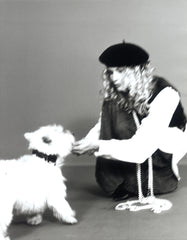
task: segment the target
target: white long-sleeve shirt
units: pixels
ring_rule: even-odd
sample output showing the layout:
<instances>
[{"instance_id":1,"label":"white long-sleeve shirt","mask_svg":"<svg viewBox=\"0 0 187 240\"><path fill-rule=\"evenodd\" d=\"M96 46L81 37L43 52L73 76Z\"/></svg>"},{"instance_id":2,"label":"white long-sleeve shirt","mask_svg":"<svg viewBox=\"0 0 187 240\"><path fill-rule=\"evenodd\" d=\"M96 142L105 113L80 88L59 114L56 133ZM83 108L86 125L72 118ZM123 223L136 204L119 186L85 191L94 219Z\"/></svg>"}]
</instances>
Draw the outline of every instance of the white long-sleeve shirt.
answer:
<instances>
[{"instance_id":1,"label":"white long-sleeve shirt","mask_svg":"<svg viewBox=\"0 0 187 240\"><path fill-rule=\"evenodd\" d=\"M165 152L173 154L172 163L172 168L177 177L179 177L177 164L182 157L186 154L187 150L187 130L184 132L176 127L169 127L169 124L176 109L180 101L180 97L177 91L170 87L166 87L158 94L150 105L149 112L148 116L143 119L140 125L135 134L132 138L128 139L120 140L113 139L109 140L99 140L99 148L98 152L95 152L95 156L101 156L110 159L114 159L127 162L142 163L154 153L158 149ZM92 128L86 137L91 138L99 139L100 127L100 119L93 129Z\"/></svg>"}]
</instances>

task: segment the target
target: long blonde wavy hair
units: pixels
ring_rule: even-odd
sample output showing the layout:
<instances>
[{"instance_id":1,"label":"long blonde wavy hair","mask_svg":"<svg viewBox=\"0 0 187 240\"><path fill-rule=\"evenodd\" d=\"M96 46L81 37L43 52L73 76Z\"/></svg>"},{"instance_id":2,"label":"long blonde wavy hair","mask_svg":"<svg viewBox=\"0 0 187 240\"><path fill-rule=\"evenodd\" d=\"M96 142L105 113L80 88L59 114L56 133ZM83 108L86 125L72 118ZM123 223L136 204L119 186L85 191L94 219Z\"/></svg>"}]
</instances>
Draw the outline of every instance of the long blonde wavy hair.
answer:
<instances>
[{"instance_id":1,"label":"long blonde wavy hair","mask_svg":"<svg viewBox=\"0 0 187 240\"><path fill-rule=\"evenodd\" d=\"M138 114L143 115L147 115L148 113L149 108L149 104L148 102L152 95L152 91L154 86L153 81L153 77L152 73L154 69L150 64L149 62L145 64L140 66L130 67L124 67L124 73L127 77L129 74L133 74L134 76L131 81L130 80L128 84L127 82L126 91L121 92L117 90L117 88L114 84L110 78L110 76L104 71L102 76L103 80L103 89L101 90L104 100L108 101L111 100L115 100L120 107L125 108L128 112L132 112L133 110L137 111Z\"/></svg>"}]
</instances>

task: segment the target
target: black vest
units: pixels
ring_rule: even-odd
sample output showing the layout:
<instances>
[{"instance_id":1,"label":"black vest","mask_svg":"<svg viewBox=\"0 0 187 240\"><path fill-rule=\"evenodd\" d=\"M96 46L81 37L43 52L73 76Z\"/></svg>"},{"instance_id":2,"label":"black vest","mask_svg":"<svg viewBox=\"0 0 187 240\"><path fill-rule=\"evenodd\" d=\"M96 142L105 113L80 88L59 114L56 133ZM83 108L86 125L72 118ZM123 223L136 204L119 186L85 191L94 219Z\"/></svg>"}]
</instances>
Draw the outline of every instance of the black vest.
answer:
<instances>
[{"instance_id":1,"label":"black vest","mask_svg":"<svg viewBox=\"0 0 187 240\"><path fill-rule=\"evenodd\" d=\"M136 164L113 160L109 160L99 157L96 162L96 179L98 183L105 192L109 195L115 196L115 192L122 194L129 193L137 195L138 192L137 187L136 168ZM133 118L132 114L121 108L113 101L104 101L102 108L101 128L100 135L100 139L107 140L114 138L115 139L129 139L135 134L136 130L136 125ZM170 192L176 189L178 183L177 179L173 173L171 166L172 154L165 153L158 149L158 150L154 152L152 156L153 162L153 169L154 193L157 194L163 193ZM180 101L174 113L169 126L172 127L177 127L183 130L185 129L186 119L183 108ZM161 90L169 86L176 90L173 86L164 79L159 77L154 77L155 87L150 102L151 103ZM148 162L147 160L141 165L142 171L142 186L144 195L148 194L147 193L148 183ZM138 115L140 122L145 117Z\"/></svg>"}]
</instances>

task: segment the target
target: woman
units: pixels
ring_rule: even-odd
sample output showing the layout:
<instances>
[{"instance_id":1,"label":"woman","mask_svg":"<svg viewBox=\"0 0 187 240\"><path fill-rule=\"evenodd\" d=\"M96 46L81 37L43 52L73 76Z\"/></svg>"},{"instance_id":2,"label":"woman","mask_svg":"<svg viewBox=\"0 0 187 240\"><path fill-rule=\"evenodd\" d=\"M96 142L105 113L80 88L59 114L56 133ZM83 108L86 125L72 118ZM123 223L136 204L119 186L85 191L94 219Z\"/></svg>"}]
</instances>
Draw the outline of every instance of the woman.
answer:
<instances>
[{"instance_id":1,"label":"woman","mask_svg":"<svg viewBox=\"0 0 187 240\"><path fill-rule=\"evenodd\" d=\"M124 199L138 194L137 175L136 163L141 164L141 177L142 191L144 195L148 195L148 158L152 157L153 167L153 186L155 195L173 191L177 188L179 177L177 165L178 161L183 157L186 152L185 142L187 138L185 130L186 128L186 118L180 100L179 92L168 82L164 79L153 75L153 69L149 62L149 56L147 52L139 46L129 43L122 42L109 47L102 53L99 59L106 67L103 73L103 95L104 99L100 118L98 122L83 139L75 143L73 151L75 154L94 153L97 158L96 165L96 179L98 183L105 192L116 200Z\"/></svg>"}]
</instances>

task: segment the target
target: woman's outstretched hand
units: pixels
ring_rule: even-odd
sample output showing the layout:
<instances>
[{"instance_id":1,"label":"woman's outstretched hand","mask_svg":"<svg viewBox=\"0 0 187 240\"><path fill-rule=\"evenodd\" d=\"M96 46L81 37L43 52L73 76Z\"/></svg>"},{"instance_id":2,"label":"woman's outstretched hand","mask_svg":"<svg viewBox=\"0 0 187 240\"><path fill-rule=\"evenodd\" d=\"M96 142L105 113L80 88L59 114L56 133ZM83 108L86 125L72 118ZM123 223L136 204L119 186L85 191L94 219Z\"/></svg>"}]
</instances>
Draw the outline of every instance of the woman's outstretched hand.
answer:
<instances>
[{"instance_id":1,"label":"woman's outstretched hand","mask_svg":"<svg viewBox=\"0 0 187 240\"><path fill-rule=\"evenodd\" d=\"M90 141L90 138L89 140L85 138L82 139L74 143L73 146L72 153L78 155L84 154L87 153L91 155L92 154L96 151L98 151L99 147L99 143L98 139L97 141Z\"/></svg>"}]
</instances>

